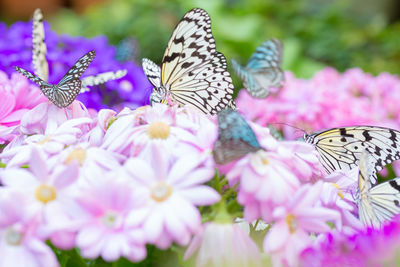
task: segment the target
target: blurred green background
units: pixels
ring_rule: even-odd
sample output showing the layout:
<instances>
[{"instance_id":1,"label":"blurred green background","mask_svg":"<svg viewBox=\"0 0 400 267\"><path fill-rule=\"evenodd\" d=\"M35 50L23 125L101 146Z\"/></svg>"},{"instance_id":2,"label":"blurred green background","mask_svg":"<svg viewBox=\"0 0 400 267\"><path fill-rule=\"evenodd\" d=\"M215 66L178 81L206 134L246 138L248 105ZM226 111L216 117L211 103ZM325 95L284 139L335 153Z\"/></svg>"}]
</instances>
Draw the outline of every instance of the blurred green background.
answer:
<instances>
[{"instance_id":1,"label":"blurred green background","mask_svg":"<svg viewBox=\"0 0 400 267\"><path fill-rule=\"evenodd\" d=\"M52 29L60 33L90 37L103 34L109 38L109 42L116 45L128 37L134 37L137 42L134 58L138 63L142 57L148 57L159 64L173 29L184 13L195 7L202 7L210 14L212 21L212 28L218 48L228 59L235 58L244 65L259 44L272 37L280 38L284 44L284 69L292 71L299 77L309 77L325 66L331 66L341 71L354 67L360 67L365 71L375 74L386 71L400 75L400 0L394 0L347 0L332 1L322 0L192 0L153 1L141 0L87 1L69 0L47 1L53 3L57 2L58 6L52 8L46 13L46 0L41 0L42 5L36 4L29 13L17 14L13 17L4 8L4 3L12 0L0 0L1 20L11 23L17 18L27 20L35 7L42 7L46 20L50 21ZM14 1L22 5L23 1Z\"/></svg>"}]
</instances>

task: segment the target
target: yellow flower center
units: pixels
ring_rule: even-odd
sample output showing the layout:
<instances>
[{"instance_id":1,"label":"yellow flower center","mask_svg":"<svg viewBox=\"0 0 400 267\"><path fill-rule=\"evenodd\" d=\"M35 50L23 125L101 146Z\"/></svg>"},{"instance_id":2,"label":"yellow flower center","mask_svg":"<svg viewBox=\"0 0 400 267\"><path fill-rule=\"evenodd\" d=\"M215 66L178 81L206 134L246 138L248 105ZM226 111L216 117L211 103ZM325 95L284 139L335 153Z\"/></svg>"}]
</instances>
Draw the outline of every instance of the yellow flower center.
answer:
<instances>
[{"instance_id":1,"label":"yellow flower center","mask_svg":"<svg viewBox=\"0 0 400 267\"><path fill-rule=\"evenodd\" d=\"M78 149L74 149L68 156L65 161L66 164L68 164L72 162L72 161L76 161L79 162L80 165L83 165L83 163L86 157L86 150L85 150L81 148L76 148Z\"/></svg>"},{"instance_id":2,"label":"yellow flower center","mask_svg":"<svg viewBox=\"0 0 400 267\"><path fill-rule=\"evenodd\" d=\"M23 236L23 234L11 228L9 228L8 230L7 228L5 235L5 239L8 244L13 246L17 246L21 244Z\"/></svg>"},{"instance_id":3,"label":"yellow flower center","mask_svg":"<svg viewBox=\"0 0 400 267\"><path fill-rule=\"evenodd\" d=\"M153 139L166 139L169 137L170 133L170 126L163 122L157 121L150 124L147 130L147 134Z\"/></svg>"},{"instance_id":4,"label":"yellow flower center","mask_svg":"<svg viewBox=\"0 0 400 267\"><path fill-rule=\"evenodd\" d=\"M55 199L56 199L56 190L54 187L43 184L36 189L35 193L36 199L46 204L47 203Z\"/></svg>"},{"instance_id":5,"label":"yellow flower center","mask_svg":"<svg viewBox=\"0 0 400 267\"><path fill-rule=\"evenodd\" d=\"M264 157L261 157L261 161L263 164L264 165L268 165L269 163L268 158L266 156L262 156Z\"/></svg>"},{"instance_id":6,"label":"yellow flower center","mask_svg":"<svg viewBox=\"0 0 400 267\"><path fill-rule=\"evenodd\" d=\"M163 182L160 182L154 186L153 187L151 190L151 195L154 200L158 202L161 202L167 199L172 193L172 187L168 185Z\"/></svg>"},{"instance_id":7,"label":"yellow flower center","mask_svg":"<svg viewBox=\"0 0 400 267\"><path fill-rule=\"evenodd\" d=\"M337 193L340 198L343 199L344 199L343 191L341 190L340 186L335 183L332 183L334 187L335 186L338 190L338 193Z\"/></svg>"},{"instance_id":8,"label":"yellow flower center","mask_svg":"<svg viewBox=\"0 0 400 267\"><path fill-rule=\"evenodd\" d=\"M298 226L296 217L292 214L288 214L286 217L286 222L288 225L290 233L292 234L296 231L297 227Z\"/></svg>"},{"instance_id":9,"label":"yellow flower center","mask_svg":"<svg viewBox=\"0 0 400 267\"><path fill-rule=\"evenodd\" d=\"M42 145L50 141L52 137L52 135L46 135L43 139L36 143Z\"/></svg>"}]
</instances>

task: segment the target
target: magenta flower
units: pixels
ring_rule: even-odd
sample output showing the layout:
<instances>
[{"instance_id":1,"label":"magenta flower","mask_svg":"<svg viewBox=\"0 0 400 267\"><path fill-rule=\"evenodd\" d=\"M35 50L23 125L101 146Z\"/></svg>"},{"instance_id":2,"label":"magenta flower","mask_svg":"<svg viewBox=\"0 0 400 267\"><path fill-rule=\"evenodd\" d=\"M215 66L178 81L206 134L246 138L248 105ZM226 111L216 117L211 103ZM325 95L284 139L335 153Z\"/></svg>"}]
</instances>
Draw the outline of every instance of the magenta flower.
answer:
<instances>
[{"instance_id":1,"label":"magenta flower","mask_svg":"<svg viewBox=\"0 0 400 267\"><path fill-rule=\"evenodd\" d=\"M17 134L12 132L20 123L20 121L23 115L40 103L45 102L46 98L43 96L38 87L29 84L26 78L17 74L13 74L9 80L7 73L0 71L0 144L10 140Z\"/></svg>"},{"instance_id":2,"label":"magenta flower","mask_svg":"<svg viewBox=\"0 0 400 267\"><path fill-rule=\"evenodd\" d=\"M214 172L213 168L200 166L202 159L195 154L182 154L180 158L175 159L172 154L153 143L139 157L128 159L124 167L132 179L137 189L144 193L143 199L144 203L138 208L132 211L129 216L128 222L132 225L142 225L148 242L164 249L170 246L173 241L177 242L180 245L185 245L189 242L191 235L197 231L201 224L201 217L200 213L196 207L198 205L209 205L217 202L220 198L217 192L211 188L202 184L212 179Z\"/></svg>"},{"instance_id":3,"label":"magenta flower","mask_svg":"<svg viewBox=\"0 0 400 267\"><path fill-rule=\"evenodd\" d=\"M329 267L338 266L397 266L399 261L398 252L400 248L400 218L397 216L394 220L385 225L380 229L367 228L354 234L349 235L338 232L327 234L320 238L320 241L314 244L303 251L300 258L301 266L325 266Z\"/></svg>"},{"instance_id":4,"label":"magenta flower","mask_svg":"<svg viewBox=\"0 0 400 267\"><path fill-rule=\"evenodd\" d=\"M59 266L56 256L52 251L37 234L37 222L29 214L30 212L28 208L29 204L29 199L21 192L13 192L1 190L0 195L0 266L15 266L38 267L46 266L53 267Z\"/></svg>"},{"instance_id":5,"label":"magenta flower","mask_svg":"<svg viewBox=\"0 0 400 267\"><path fill-rule=\"evenodd\" d=\"M254 267L261 266L261 255L259 249L252 239L248 236L240 226L232 223L221 223L211 222L203 225L200 231L197 232L187 249L183 258L186 260L192 256L197 251L195 267L204 267L208 266L213 267L226 267L230 266L237 267Z\"/></svg>"},{"instance_id":6,"label":"magenta flower","mask_svg":"<svg viewBox=\"0 0 400 267\"><path fill-rule=\"evenodd\" d=\"M272 215L275 222L265 237L263 246L265 252L271 254L274 265L279 265L283 263L289 266L297 266L299 255L303 249L310 245L312 241L309 233L323 233L331 230L326 222L334 222L340 219L340 215L337 211L323 207L318 205L319 200L322 190L323 182L319 182L312 186L308 185L304 185L286 202L282 205L275 208Z\"/></svg>"},{"instance_id":7,"label":"magenta flower","mask_svg":"<svg viewBox=\"0 0 400 267\"><path fill-rule=\"evenodd\" d=\"M138 261L142 260L146 257L145 236L140 225L133 226L127 224L127 217L130 212L140 206L142 201L141 193L135 189L130 180L116 172L109 172L104 175L100 172L96 180L92 179L88 184L81 186L77 194L77 200L85 212L82 218L82 223L78 231L76 242L81 251L82 257L95 259L100 256L107 261L115 261L121 257L125 257L133 261Z\"/></svg>"}]
</instances>

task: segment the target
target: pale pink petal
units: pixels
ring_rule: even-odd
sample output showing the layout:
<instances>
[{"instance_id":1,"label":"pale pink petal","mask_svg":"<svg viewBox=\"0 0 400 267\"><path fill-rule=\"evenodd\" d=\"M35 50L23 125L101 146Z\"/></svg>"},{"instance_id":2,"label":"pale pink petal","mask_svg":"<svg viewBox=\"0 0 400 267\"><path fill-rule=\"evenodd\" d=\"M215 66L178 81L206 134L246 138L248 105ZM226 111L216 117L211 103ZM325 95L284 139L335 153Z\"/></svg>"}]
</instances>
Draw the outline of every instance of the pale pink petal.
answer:
<instances>
[{"instance_id":1,"label":"pale pink petal","mask_svg":"<svg viewBox=\"0 0 400 267\"><path fill-rule=\"evenodd\" d=\"M181 189L179 190L179 194L185 199L191 202L192 204L202 206L210 205L214 204L219 201L221 197L220 196L215 190L208 186L198 186L193 188Z\"/></svg>"}]
</instances>

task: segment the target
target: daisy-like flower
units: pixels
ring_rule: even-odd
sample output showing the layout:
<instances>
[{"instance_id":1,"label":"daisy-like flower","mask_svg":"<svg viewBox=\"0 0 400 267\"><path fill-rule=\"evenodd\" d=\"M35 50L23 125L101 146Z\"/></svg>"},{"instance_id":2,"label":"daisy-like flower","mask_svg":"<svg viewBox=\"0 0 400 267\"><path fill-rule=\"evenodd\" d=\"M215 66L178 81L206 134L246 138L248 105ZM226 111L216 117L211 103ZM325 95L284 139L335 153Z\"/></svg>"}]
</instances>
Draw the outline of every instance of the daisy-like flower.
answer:
<instances>
[{"instance_id":1,"label":"daisy-like flower","mask_svg":"<svg viewBox=\"0 0 400 267\"><path fill-rule=\"evenodd\" d=\"M106 133L102 147L128 156L135 156L141 152L147 145L154 143L177 154L181 154L185 150L187 146L191 146L198 147L197 139L194 134L180 125L176 126L176 107L169 107L163 104L157 104L152 107L148 106L136 110L129 115L119 117L111 124Z\"/></svg>"},{"instance_id":2,"label":"daisy-like flower","mask_svg":"<svg viewBox=\"0 0 400 267\"><path fill-rule=\"evenodd\" d=\"M77 194L77 201L86 213L82 215L82 223L78 231L76 242L81 251L82 257L94 259L100 256L107 261L114 261L124 256L132 261L138 261L142 260L146 257L145 236L140 225L133 226L127 224L127 217L130 212L141 205L142 199L140 191L135 189L130 179L117 171L105 173L99 171L96 180L92 179L85 185L81 186Z\"/></svg>"},{"instance_id":3,"label":"daisy-like flower","mask_svg":"<svg viewBox=\"0 0 400 267\"><path fill-rule=\"evenodd\" d=\"M37 222L29 214L29 199L21 192L13 192L1 190L0 195L0 266L15 266L38 267L46 266L51 267L55 267L59 266L57 259L50 247L46 245L44 241L37 235Z\"/></svg>"},{"instance_id":4,"label":"daisy-like flower","mask_svg":"<svg viewBox=\"0 0 400 267\"><path fill-rule=\"evenodd\" d=\"M5 190L20 192L24 194L27 201L26 205L31 214L39 218L40 227L39 228L41 235L45 237L50 237L53 232L60 231L64 229L68 229L74 225L74 216L78 217L81 213L80 208L73 199L76 190L74 186L75 182L78 177L78 169L77 164L59 165L53 169L49 169L47 165L48 160L45 153L37 148L33 147L30 155L29 168L20 168L18 167L8 168L0 172L0 177Z\"/></svg>"},{"instance_id":5,"label":"daisy-like flower","mask_svg":"<svg viewBox=\"0 0 400 267\"><path fill-rule=\"evenodd\" d=\"M197 232L187 249L184 256L184 259L188 259L197 251L195 267L254 267L261 266L261 255L259 249L252 239L248 235L239 225L230 223L223 223L211 222L203 225L200 231Z\"/></svg>"},{"instance_id":6,"label":"daisy-like flower","mask_svg":"<svg viewBox=\"0 0 400 267\"><path fill-rule=\"evenodd\" d=\"M151 144L138 158L130 158L125 164L125 168L131 177L137 189L144 193L143 199L144 203L130 214L128 220L131 225L142 225L148 242L154 244L158 247L164 249L170 246L173 241L177 242L180 245L186 245L189 241L192 233L195 233L199 228L201 224L201 217L200 213L196 207L198 205L209 205L217 202L220 198L217 192L211 188L202 184L212 179L214 172L213 168L200 166L202 159L195 154L183 154L178 158L174 158L170 152L164 150L155 144Z\"/></svg>"},{"instance_id":7,"label":"daisy-like flower","mask_svg":"<svg viewBox=\"0 0 400 267\"><path fill-rule=\"evenodd\" d=\"M312 241L309 233L323 233L331 230L327 222L334 222L340 219L340 214L335 210L329 209L318 205L319 200L322 190L323 183L319 182L312 186L308 185L304 185L283 205L275 208L272 215L275 222L265 237L263 245L265 252L271 254L274 266L279 266L283 264L290 266L297 266L299 255L303 249L310 245Z\"/></svg>"}]
</instances>

